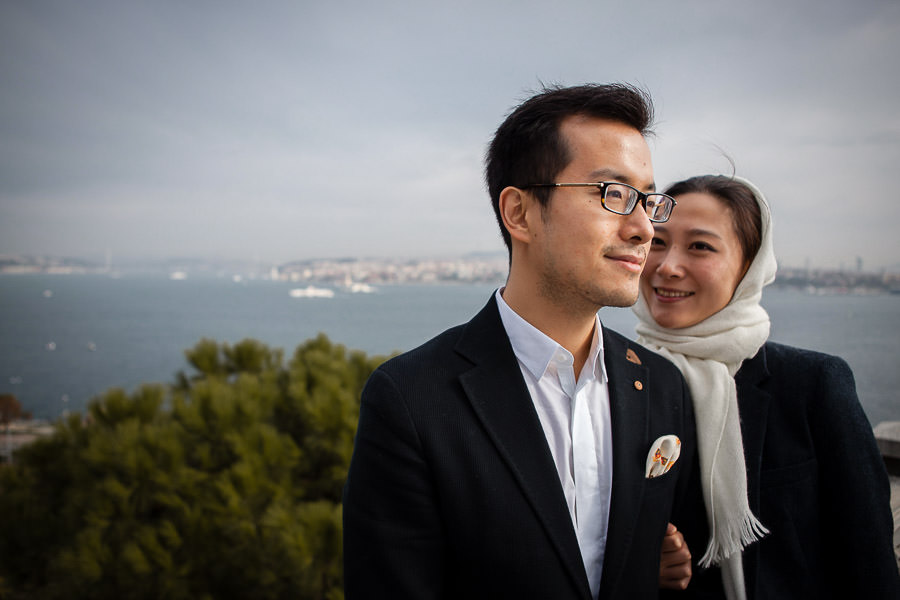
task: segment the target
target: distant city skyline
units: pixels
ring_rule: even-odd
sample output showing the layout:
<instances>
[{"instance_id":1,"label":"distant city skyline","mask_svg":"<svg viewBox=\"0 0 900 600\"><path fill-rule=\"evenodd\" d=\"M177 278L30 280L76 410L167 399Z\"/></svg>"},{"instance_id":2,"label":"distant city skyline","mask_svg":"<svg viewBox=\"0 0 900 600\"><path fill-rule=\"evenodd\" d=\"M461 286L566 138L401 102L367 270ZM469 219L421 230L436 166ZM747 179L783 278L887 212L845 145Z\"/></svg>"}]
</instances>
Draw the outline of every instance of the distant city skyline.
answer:
<instances>
[{"instance_id":1,"label":"distant city skyline","mask_svg":"<svg viewBox=\"0 0 900 600\"><path fill-rule=\"evenodd\" d=\"M402 1L360 2L178 3L50 0L0 3L0 219L0 254L35 254L114 262L173 257L252 259L271 264L325 257L429 257L504 250L483 182L482 157L492 133L512 107L545 84L625 81L649 90L656 104L656 134L650 141L658 187L697 173L736 173L757 183L772 204L776 253L782 265L853 268L859 258L868 271L900 266L900 205L892 197L900 154L899 78L894 64L900 53L900 4L886 0L762 1L735 5L705 1L613 3L584 0L542 5L509 1L448 3Z\"/></svg>"},{"instance_id":2,"label":"distant city skyline","mask_svg":"<svg viewBox=\"0 0 900 600\"><path fill-rule=\"evenodd\" d=\"M179 278L192 273L229 277L240 277L341 282L355 281L407 283L455 280L464 281L504 281L508 267L508 255L504 252L484 252L452 256L410 257L327 257L307 258L277 263L251 259L206 259L195 257L179 257L119 262L94 262L76 258L0 254L0 275L39 273L60 274L109 274L114 276L139 273L177 274ZM864 285L875 282L880 286L895 288L900 284L900 267L869 269L858 259L854 264L829 267L808 262L803 265L779 264L777 278L782 284L788 281L803 283L811 278L829 286Z\"/></svg>"}]
</instances>

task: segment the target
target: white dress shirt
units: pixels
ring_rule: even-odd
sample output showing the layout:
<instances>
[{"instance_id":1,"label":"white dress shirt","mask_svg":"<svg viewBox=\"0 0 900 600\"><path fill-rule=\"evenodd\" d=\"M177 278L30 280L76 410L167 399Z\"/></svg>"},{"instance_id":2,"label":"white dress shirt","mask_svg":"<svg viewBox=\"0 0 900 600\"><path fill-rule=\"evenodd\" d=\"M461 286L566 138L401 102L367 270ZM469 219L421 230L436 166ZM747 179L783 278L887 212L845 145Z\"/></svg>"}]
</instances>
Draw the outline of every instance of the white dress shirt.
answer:
<instances>
[{"instance_id":1,"label":"white dress shirt","mask_svg":"<svg viewBox=\"0 0 900 600\"><path fill-rule=\"evenodd\" d=\"M609 398L604 360L600 320L597 316L589 355L577 379L574 373L574 359L571 353L526 321L508 306L498 289L495 295L503 324L510 341L545 434L559 477L573 522L593 597L597 596L601 579L608 524L612 477L612 447Z\"/></svg>"}]
</instances>

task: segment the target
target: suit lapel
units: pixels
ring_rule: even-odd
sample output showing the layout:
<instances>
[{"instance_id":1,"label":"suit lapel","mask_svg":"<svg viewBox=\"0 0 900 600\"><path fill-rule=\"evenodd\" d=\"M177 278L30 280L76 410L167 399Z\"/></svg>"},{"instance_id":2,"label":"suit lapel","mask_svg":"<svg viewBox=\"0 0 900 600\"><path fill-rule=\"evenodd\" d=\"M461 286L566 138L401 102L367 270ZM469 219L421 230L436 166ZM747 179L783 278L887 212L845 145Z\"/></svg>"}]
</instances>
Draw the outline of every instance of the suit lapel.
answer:
<instances>
[{"instance_id":1,"label":"suit lapel","mask_svg":"<svg viewBox=\"0 0 900 600\"><path fill-rule=\"evenodd\" d=\"M769 376L766 359L765 345L756 356L744 362L735 377L738 390L741 432L746 464L749 505L752 512L759 518L760 504L760 485L763 447L765 442L767 418L772 398L770 394L762 389L761 385ZM759 561L759 542L748 546L743 553L745 580L748 590L748 598L755 594L756 577Z\"/></svg>"},{"instance_id":2,"label":"suit lapel","mask_svg":"<svg viewBox=\"0 0 900 600\"><path fill-rule=\"evenodd\" d=\"M744 362L735 377L736 384L739 390L739 411L741 423L741 432L748 475L749 488L758 490L758 486L761 469L762 452L766 433L767 416L771 399L771 395L759 387L768 376L766 361L765 346L754 357ZM756 506L750 505L753 510L759 510L757 497Z\"/></svg>"},{"instance_id":3,"label":"suit lapel","mask_svg":"<svg viewBox=\"0 0 900 600\"><path fill-rule=\"evenodd\" d=\"M603 328L605 363L609 380L608 384L612 427L613 455L613 475L609 522L600 595L601 599L617 587L634 535L645 482L643 462L649 449L648 431L649 385L647 368L625 357L629 348L624 340L610 334ZM629 356L635 357L633 350Z\"/></svg>"},{"instance_id":4,"label":"suit lapel","mask_svg":"<svg viewBox=\"0 0 900 600\"><path fill-rule=\"evenodd\" d=\"M547 534L575 585L584 598L590 598L590 594L573 525L552 457L541 425L499 315L494 298L467 326L457 346L457 351L476 365L460 376L460 381L475 411L518 483L523 493L533 507L536 518L541 521Z\"/></svg>"}]
</instances>

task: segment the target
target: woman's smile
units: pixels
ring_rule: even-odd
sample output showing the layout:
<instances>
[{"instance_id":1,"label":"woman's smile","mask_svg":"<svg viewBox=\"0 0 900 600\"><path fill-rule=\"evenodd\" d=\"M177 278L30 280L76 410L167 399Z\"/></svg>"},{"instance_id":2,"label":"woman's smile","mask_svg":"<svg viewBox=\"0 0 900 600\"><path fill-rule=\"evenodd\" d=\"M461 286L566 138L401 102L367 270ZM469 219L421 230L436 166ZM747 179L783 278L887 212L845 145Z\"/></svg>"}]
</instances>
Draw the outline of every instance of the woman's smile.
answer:
<instances>
[{"instance_id":1,"label":"woman's smile","mask_svg":"<svg viewBox=\"0 0 900 600\"><path fill-rule=\"evenodd\" d=\"M661 301L672 300L679 300L694 295L694 292L686 291L681 291L658 287L654 289L655 294L659 297Z\"/></svg>"}]
</instances>

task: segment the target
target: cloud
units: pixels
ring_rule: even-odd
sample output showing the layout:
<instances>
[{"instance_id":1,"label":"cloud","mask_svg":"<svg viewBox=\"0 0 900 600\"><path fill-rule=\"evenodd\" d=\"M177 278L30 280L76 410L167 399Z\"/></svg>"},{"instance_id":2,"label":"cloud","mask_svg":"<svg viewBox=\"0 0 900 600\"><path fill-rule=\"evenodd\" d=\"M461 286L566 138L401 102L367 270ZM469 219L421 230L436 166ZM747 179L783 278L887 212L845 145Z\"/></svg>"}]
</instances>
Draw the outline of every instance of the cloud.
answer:
<instances>
[{"instance_id":1,"label":"cloud","mask_svg":"<svg viewBox=\"0 0 900 600\"><path fill-rule=\"evenodd\" d=\"M261 256L276 262L314 256L452 254L502 248L482 181L482 155L490 136L508 110L544 82L627 81L646 86L656 100L660 122L653 155L660 184L701 171L731 169L720 148L734 158L738 172L756 180L770 196L779 225L777 243L783 259L838 264L846 255L864 255L869 266L894 264L900 252L889 224L898 211L886 193L898 157L897 77L891 76L900 48L900 8L893 2L762 2L736 6L698 1L626 3L583 1L552 5L534 2L296 2L170 4L95 2L3 3L0 12L0 220L0 251L86 255L111 247L116 255ZM867 200L849 202L837 179L862 182ZM812 215L810 207L823 202L833 209Z\"/></svg>"}]
</instances>

